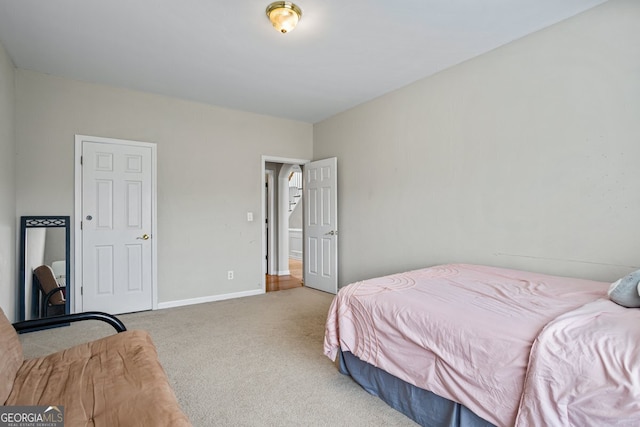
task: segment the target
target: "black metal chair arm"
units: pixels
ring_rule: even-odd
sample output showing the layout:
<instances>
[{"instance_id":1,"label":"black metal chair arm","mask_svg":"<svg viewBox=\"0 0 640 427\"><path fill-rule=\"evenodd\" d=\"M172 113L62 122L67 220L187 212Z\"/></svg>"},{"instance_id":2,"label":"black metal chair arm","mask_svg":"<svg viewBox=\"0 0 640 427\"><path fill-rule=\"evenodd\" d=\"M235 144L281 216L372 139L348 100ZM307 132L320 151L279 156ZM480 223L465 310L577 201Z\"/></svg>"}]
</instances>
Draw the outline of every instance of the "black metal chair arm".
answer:
<instances>
[{"instance_id":1,"label":"black metal chair arm","mask_svg":"<svg viewBox=\"0 0 640 427\"><path fill-rule=\"evenodd\" d=\"M46 306L50 304L50 300L53 295L59 292L63 292L63 299L64 297L66 287L59 287L54 289L53 289L46 294L44 298L44 305Z\"/></svg>"},{"instance_id":2,"label":"black metal chair arm","mask_svg":"<svg viewBox=\"0 0 640 427\"><path fill-rule=\"evenodd\" d=\"M35 330L53 326L58 326L74 322L77 322L87 320L99 320L107 323L113 327L118 333L126 331L126 327L122 321L116 317L110 314L102 312L84 312L82 313L68 314L53 316L49 317L24 321L13 323L13 327L18 333L29 332Z\"/></svg>"},{"instance_id":3,"label":"black metal chair arm","mask_svg":"<svg viewBox=\"0 0 640 427\"><path fill-rule=\"evenodd\" d=\"M50 300L57 292L62 292L62 297L64 301L65 295L65 291L66 287L57 287L48 292L44 297L41 304L40 311L40 315L44 317L48 317L48 309L50 304ZM64 302L60 305L64 305Z\"/></svg>"}]
</instances>

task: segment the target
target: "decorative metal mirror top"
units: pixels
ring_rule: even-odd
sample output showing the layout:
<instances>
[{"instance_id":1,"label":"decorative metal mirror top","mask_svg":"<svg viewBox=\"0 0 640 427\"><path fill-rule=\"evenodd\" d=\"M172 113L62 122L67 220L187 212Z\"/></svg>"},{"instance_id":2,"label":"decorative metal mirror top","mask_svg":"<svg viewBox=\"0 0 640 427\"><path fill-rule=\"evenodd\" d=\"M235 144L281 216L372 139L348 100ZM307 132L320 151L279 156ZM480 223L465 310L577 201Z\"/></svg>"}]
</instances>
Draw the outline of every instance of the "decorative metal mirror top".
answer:
<instances>
[{"instance_id":1,"label":"decorative metal mirror top","mask_svg":"<svg viewBox=\"0 0 640 427\"><path fill-rule=\"evenodd\" d=\"M19 291L19 320L26 320L62 314L70 312L69 298L70 280L70 216L65 216L21 216Z\"/></svg>"},{"instance_id":2,"label":"decorative metal mirror top","mask_svg":"<svg viewBox=\"0 0 640 427\"><path fill-rule=\"evenodd\" d=\"M68 217L24 217L25 221L26 227L67 227Z\"/></svg>"}]
</instances>

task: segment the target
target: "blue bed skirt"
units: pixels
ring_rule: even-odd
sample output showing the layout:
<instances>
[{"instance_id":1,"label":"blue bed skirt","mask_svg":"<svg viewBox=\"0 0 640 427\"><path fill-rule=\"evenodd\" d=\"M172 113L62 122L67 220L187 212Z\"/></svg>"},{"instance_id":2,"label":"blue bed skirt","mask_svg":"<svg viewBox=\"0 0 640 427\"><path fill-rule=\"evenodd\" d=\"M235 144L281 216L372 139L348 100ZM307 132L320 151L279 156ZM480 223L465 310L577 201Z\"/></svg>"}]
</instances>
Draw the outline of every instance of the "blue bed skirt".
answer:
<instances>
[{"instance_id":1,"label":"blue bed skirt","mask_svg":"<svg viewBox=\"0 0 640 427\"><path fill-rule=\"evenodd\" d=\"M349 352L339 352L340 372L351 377L369 393L379 397L389 405L407 416L422 426L429 427L495 427L494 425L481 418L462 405L439 396L433 393L410 384L382 370L362 361Z\"/></svg>"}]
</instances>

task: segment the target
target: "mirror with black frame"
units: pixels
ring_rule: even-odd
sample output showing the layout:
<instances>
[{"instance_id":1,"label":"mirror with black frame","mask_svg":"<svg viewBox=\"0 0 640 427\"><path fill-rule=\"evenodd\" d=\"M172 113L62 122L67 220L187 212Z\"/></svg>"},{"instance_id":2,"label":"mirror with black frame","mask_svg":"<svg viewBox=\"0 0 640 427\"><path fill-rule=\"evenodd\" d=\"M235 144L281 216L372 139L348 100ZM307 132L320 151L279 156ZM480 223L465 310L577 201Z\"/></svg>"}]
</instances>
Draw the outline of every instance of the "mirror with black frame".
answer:
<instances>
[{"instance_id":1,"label":"mirror with black frame","mask_svg":"<svg viewBox=\"0 0 640 427\"><path fill-rule=\"evenodd\" d=\"M19 256L20 260L19 283L19 320L28 320L70 313L69 297L70 281L70 216L22 216L20 231L20 249Z\"/></svg>"}]
</instances>

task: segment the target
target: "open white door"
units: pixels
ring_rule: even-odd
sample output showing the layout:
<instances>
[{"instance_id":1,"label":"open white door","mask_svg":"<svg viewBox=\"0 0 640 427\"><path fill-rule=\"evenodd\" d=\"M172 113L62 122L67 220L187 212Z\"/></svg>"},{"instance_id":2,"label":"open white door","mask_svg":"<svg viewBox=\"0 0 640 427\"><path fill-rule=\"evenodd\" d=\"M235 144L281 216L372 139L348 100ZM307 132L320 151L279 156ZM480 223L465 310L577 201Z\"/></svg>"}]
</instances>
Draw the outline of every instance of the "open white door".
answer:
<instances>
[{"instance_id":1,"label":"open white door","mask_svg":"<svg viewBox=\"0 0 640 427\"><path fill-rule=\"evenodd\" d=\"M304 165L304 197L303 201L305 210L304 221L304 284L309 287L331 293L336 294L338 285L338 255L337 244L338 238L337 209L337 157L311 162Z\"/></svg>"},{"instance_id":2,"label":"open white door","mask_svg":"<svg viewBox=\"0 0 640 427\"><path fill-rule=\"evenodd\" d=\"M99 138L86 137L81 141L82 157L82 204L81 209L82 233L82 277L82 310L87 311L96 310L115 314L153 309L154 296L154 263L152 239L154 235L153 223L154 159L154 144Z\"/></svg>"}]
</instances>

